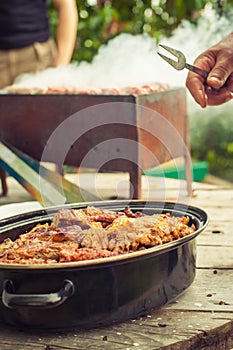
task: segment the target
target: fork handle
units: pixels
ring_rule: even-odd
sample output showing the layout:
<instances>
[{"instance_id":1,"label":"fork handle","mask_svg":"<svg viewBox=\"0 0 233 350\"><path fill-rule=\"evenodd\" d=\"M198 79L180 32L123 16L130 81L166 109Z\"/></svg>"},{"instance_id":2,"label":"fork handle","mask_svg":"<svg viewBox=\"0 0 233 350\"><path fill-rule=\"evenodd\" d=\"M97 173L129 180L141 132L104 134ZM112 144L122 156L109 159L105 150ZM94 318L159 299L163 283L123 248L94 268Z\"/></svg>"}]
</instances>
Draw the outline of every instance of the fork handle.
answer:
<instances>
[{"instance_id":1,"label":"fork handle","mask_svg":"<svg viewBox=\"0 0 233 350\"><path fill-rule=\"evenodd\" d=\"M206 79L209 73L210 72L208 72L197 67L189 64L187 62L185 66L185 67L191 71L197 74L198 74Z\"/></svg>"}]
</instances>

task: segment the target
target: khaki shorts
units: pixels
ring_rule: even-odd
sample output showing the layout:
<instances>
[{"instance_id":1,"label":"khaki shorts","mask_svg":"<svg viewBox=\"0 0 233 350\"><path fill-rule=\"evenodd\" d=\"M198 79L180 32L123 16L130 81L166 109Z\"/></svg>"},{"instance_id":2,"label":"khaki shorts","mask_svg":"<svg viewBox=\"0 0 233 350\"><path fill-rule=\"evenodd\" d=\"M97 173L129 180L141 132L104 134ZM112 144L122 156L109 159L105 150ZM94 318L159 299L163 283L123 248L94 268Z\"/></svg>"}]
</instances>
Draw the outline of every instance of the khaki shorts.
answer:
<instances>
[{"instance_id":1,"label":"khaki shorts","mask_svg":"<svg viewBox=\"0 0 233 350\"><path fill-rule=\"evenodd\" d=\"M0 50L0 88L3 88L12 84L17 76L23 73L31 73L39 71L53 65L54 60L56 55L56 48L55 44L51 38L47 42L41 43L37 42L30 46L23 48L19 49L5 50Z\"/></svg>"}]
</instances>

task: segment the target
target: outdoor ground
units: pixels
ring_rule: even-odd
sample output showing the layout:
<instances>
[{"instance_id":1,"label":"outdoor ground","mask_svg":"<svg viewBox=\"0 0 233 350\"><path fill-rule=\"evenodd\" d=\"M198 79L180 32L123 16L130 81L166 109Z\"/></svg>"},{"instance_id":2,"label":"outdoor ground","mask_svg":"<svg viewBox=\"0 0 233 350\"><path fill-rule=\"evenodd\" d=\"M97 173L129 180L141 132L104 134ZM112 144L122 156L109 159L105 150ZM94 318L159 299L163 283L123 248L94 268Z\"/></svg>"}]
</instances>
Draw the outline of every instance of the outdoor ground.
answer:
<instances>
[{"instance_id":1,"label":"outdoor ground","mask_svg":"<svg viewBox=\"0 0 233 350\"><path fill-rule=\"evenodd\" d=\"M123 197L125 193L127 185L127 176L120 173L114 174L99 174L99 179L96 183L101 195L107 199L110 199L107 197L114 197L116 189L113 187L118 186L118 190ZM0 206L6 204L26 202L35 201L31 194L13 178L9 176L7 177L8 191L8 195L5 197L0 197ZM163 192L163 187L166 186L167 190L171 192L174 190L174 186L177 186L176 180L170 179L166 179L166 184L161 178L151 177L153 190L157 189L159 193ZM216 177L208 174L205 179L206 180L199 184L209 184L229 187L233 187L233 183L231 183ZM73 182L77 184L77 175L67 174L66 178ZM144 180L143 183L144 193L147 186ZM83 185L83 180L81 180L81 185ZM181 186L185 186L185 184Z\"/></svg>"}]
</instances>

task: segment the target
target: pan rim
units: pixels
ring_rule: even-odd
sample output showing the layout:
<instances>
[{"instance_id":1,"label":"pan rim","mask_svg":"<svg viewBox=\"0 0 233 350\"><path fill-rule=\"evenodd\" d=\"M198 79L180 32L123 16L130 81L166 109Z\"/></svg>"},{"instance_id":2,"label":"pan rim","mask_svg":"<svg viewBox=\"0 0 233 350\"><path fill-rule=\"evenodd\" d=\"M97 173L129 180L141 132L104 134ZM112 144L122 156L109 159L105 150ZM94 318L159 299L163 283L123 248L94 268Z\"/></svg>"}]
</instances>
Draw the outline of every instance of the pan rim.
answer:
<instances>
[{"instance_id":1,"label":"pan rim","mask_svg":"<svg viewBox=\"0 0 233 350\"><path fill-rule=\"evenodd\" d=\"M208 224L208 215L203 209L193 206L178 202L147 200L110 200L106 201L86 202L65 204L62 206L53 206L29 211L0 220L0 235L5 232L7 225L8 229L19 227L20 223L36 223L35 218L39 223L39 219L47 220L51 219L52 213L54 213L61 208L78 209L84 208L90 205L108 209L112 209L119 210L116 207L124 208L126 204L130 204L133 210L137 209L145 204L148 204L145 208L153 210L163 209L163 211L170 212L179 210L182 215L187 215L192 219L196 219L200 226L192 233L186 236L173 241L145 249L114 256L80 261L44 264L18 264L0 263L0 270L4 269L29 270L51 270L75 268L86 269L100 268L104 266L108 267L111 265L127 263L136 259L146 258L168 252L181 246L196 238L206 227ZM16 220L20 221L15 223Z\"/></svg>"}]
</instances>

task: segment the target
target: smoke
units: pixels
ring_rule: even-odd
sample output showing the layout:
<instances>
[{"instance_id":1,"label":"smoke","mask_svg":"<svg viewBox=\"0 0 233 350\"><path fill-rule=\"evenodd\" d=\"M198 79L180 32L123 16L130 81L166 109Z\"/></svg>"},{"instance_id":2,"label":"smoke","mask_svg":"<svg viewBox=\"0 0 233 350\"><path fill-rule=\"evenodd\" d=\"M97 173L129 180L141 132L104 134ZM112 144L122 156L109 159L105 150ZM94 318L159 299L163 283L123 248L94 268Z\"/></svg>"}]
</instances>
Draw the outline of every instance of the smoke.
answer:
<instances>
[{"instance_id":1,"label":"smoke","mask_svg":"<svg viewBox=\"0 0 233 350\"><path fill-rule=\"evenodd\" d=\"M157 82L162 83L166 83L172 86L185 86L185 82L187 70L177 71L170 66L157 55L158 48L153 38L146 34L140 35L134 35L123 33L108 42L108 44L102 46L92 63L82 62L78 64L74 63L67 66L55 68L49 68L41 72L34 74L23 74L16 79L14 85L25 88L44 88L51 87L60 88L65 87L81 89L116 88L121 88L129 86L138 86ZM197 26L192 25L189 21L184 20L169 39L165 39L160 42L166 44L183 52L186 56L188 63L192 63L196 56L204 50L218 41L224 36L232 31L232 20L220 17L214 12L210 5L207 5L203 11Z\"/></svg>"},{"instance_id":2,"label":"smoke","mask_svg":"<svg viewBox=\"0 0 233 350\"><path fill-rule=\"evenodd\" d=\"M48 86L59 87L68 87L81 89L113 88L122 88L128 86L139 86L145 83L158 82L163 82L166 80L160 70L160 59L156 52L156 43L149 35L133 35L124 33L109 41L107 45L103 45L99 50L92 63L82 62L79 64L71 64L66 67L50 68L36 74L25 74L21 76L16 80L15 85L27 87L39 87L43 88Z\"/></svg>"}]
</instances>

